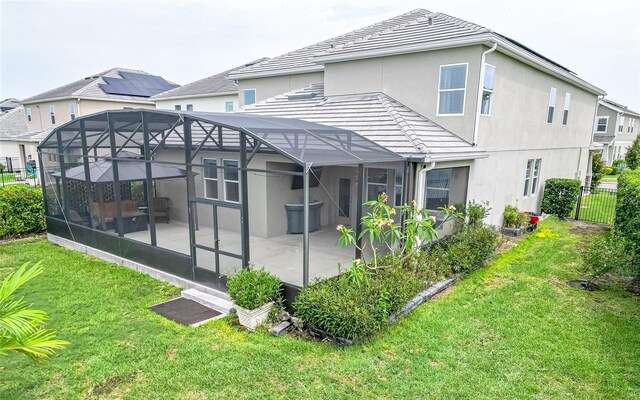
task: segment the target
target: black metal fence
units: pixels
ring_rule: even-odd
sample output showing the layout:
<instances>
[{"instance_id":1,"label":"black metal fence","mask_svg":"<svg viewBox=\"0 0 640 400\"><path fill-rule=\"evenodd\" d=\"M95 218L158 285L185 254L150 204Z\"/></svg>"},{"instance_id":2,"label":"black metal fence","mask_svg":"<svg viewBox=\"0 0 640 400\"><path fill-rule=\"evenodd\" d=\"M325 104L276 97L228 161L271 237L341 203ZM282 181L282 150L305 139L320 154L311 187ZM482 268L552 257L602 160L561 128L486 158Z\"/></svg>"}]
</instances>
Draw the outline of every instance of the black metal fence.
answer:
<instances>
[{"instance_id":1,"label":"black metal fence","mask_svg":"<svg viewBox=\"0 0 640 400\"><path fill-rule=\"evenodd\" d=\"M600 188L594 188L583 186L581 189L576 206L575 219L587 222L612 225L614 221L615 216L617 193L616 189Z\"/></svg>"},{"instance_id":2,"label":"black metal fence","mask_svg":"<svg viewBox=\"0 0 640 400\"><path fill-rule=\"evenodd\" d=\"M30 170L23 170L13 169L11 172L5 171L0 172L0 186L3 186L17 184L26 184L34 186L36 185L40 185L40 180L38 170L34 168Z\"/></svg>"}]
</instances>

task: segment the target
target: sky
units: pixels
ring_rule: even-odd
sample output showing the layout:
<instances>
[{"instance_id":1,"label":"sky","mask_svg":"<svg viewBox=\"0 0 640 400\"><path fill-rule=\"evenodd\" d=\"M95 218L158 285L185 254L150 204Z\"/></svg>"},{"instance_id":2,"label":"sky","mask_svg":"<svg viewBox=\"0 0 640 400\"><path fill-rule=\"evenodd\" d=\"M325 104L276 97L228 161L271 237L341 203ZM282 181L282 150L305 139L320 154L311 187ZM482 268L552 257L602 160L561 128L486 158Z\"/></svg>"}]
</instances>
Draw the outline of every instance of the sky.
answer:
<instances>
[{"instance_id":1,"label":"sky","mask_svg":"<svg viewBox=\"0 0 640 400\"><path fill-rule=\"evenodd\" d=\"M117 66L143 70L180 84L185 84L265 56L273 57L418 8L442 12L482 25L518 41L572 70L585 80L607 91L609 98L640 112L640 1L544 0L529 1L499 0L469 1L405 1L373 0L361 1L313 0L165 1L161 0L57 1L0 0L0 99L9 97L24 98Z\"/></svg>"}]
</instances>

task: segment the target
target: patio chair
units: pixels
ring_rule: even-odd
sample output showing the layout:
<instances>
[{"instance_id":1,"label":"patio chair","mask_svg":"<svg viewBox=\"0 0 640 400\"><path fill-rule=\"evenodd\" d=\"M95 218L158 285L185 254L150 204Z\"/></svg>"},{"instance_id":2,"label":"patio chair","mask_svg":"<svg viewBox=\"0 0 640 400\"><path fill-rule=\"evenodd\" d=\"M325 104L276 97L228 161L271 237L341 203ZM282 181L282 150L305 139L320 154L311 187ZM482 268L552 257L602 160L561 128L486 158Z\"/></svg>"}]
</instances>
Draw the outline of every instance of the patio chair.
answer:
<instances>
[{"instance_id":1,"label":"patio chair","mask_svg":"<svg viewBox=\"0 0 640 400\"><path fill-rule=\"evenodd\" d=\"M155 197L154 200L154 215L156 219L160 218L164 218L168 224L170 220L170 198L166 197Z\"/></svg>"}]
</instances>

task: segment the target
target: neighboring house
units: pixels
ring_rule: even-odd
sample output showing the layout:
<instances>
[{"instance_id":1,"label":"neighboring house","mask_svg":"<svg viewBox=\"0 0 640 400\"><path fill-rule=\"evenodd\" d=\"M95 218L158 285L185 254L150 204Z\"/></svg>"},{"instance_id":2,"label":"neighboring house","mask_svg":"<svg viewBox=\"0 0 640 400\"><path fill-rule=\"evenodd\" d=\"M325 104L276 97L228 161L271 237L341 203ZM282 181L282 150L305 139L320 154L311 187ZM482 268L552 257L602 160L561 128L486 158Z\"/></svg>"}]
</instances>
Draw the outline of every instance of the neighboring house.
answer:
<instances>
[{"instance_id":1,"label":"neighboring house","mask_svg":"<svg viewBox=\"0 0 640 400\"><path fill-rule=\"evenodd\" d=\"M594 126L594 142L603 145L602 154L603 161L610 166L615 160L624 159L628 148L635 139L640 128L640 113L630 110L625 106L607 99L604 99L598 102L597 116Z\"/></svg>"},{"instance_id":2,"label":"neighboring house","mask_svg":"<svg viewBox=\"0 0 640 400\"><path fill-rule=\"evenodd\" d=\"M184 85L158 94L151 97L158 109L164 109L194 111L223 112L232 112L238 109L238 86L235 81L227 79L229 73L239 69L247 67L259 62L266 60L266 58L262 58L252 62L244 64L240 66Z\"/></svg>"},{"instance_id":3,"label":"neighboring house","mask_svg":"<svg viewBox=\"0 0 640 400\"><path fill-rule=\"evenodd\" d=\"M109 109L134 108L155 108L154 104L149 98L153 95L178 86L159 76L152 75L143 71L121 68L112 69L92 75L59 87L22 100L28 122L28 132L35 132L52 129L78 117Z\"/></svg>"},{"instance_id":4,"label":"neighboring house","mask_svg":"<svg viewBox=\"0 0 640 400\"><path fill-rule=\"evenodd\" d=\"M515 41L481 26L444 14L418 9L391 19L235 71L228 77L238 81L242 101L248 93L259 102L253 106L243 102L246 112L295 117L349 129L392 149L396 139L391 133L378 134L388 128L385 112L374 111L345 115L342 109L330 109L329 105L372 96L384 99L416 116L405 121L398 119L395 134L402 133L414 142L414 150L405 156L412 161L414 196L420 205L433 210L442 205L463 203L467 200L488 200L493 210L487 222L501 224L503 207L509 203L524 210L539 211L544 181L552 177L586 179L590 171L589 165L592 130L598 100L605 92L580 78L572 71ZM431 124L442 135L424 139L422 124ZM461 143L461 147L450 147L452 136ZM390 188L392 171L387 171L386 178ZM458 152L465 145L470 151ZM446 145L438 147L440 139Z\"/></svg>"},{"instance_id":5,"label":"neighboring house","mask_svg":"<svg viewBox=\"0 0 640 400\"><path fill-rule=\"evenodd\" d=\"M27 121L24 108L17 103L17 99L8 99L0 102L0 163L5 166L5 171L12 172L23 171L27 162L31 160L36 160L36 150L37 142L27 134Z\"/></svg>"}]
</instances>

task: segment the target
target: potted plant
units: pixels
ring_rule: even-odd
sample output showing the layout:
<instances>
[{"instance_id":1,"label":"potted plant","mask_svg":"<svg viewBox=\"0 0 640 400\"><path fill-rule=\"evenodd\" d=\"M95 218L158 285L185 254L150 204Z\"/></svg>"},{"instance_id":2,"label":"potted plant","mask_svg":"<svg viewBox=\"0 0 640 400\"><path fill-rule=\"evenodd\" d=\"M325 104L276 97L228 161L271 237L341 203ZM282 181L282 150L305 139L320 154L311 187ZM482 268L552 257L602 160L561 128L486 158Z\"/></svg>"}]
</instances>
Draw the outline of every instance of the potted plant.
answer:
<instances>
[{"instance_id":1,"label":"potted plant","mask_svg":"<svg viewBox=\"0 0 640 400\"><path fill-rule=\"evenodd\" d=\"M511 236L520 236L525 231L527 226L529 222L529 216L519 210L516 206L507 205L504 210L503 219L503 226L502 231L504 235Z\"/></svg>"},{"instance_id":2,"label":"potted plant","mask_svg":"<svg viewBox=\"0 0 640 400\"><path fill-rule=\"evenodd\" d=\"M281 288L281 283L280 279L261 268L257 270L252 264L248 269L243 269L228 277L227 284L229 294L235 305L239 321L242 325L252 330L266 320L275 301L279 299Z\"/></svg>"}]
</instances>

